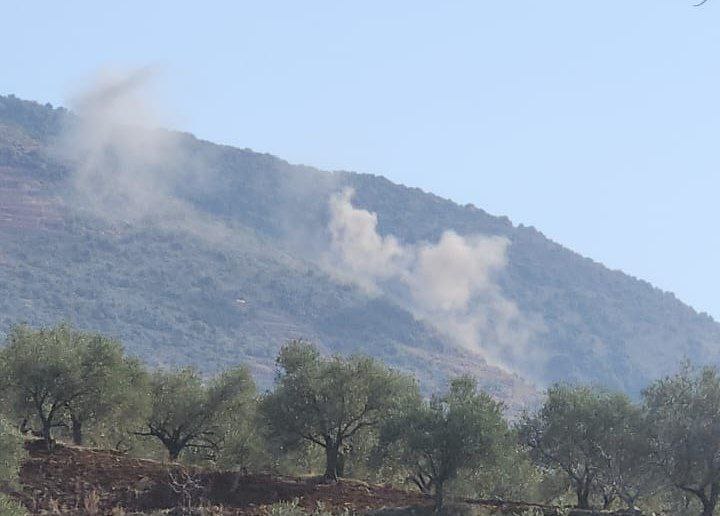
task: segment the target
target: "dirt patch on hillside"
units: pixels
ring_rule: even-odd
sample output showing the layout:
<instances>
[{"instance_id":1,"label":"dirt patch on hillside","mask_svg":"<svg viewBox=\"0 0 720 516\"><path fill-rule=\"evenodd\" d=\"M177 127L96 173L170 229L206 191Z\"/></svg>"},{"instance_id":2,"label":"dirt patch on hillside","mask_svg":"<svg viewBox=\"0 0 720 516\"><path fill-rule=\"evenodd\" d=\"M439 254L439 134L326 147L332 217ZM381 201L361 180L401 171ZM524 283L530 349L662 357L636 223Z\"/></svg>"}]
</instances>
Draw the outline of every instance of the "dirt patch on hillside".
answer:
<instances>
[{"instance_id":1,"label":"dirt patch on hillside","mask_svg":"<svg viewBox=\"0 0 720 516\"><path fill-rule=\"evenodd\" d=\"M319 500L326 508L339 512L346 508L358 512L390 506L427 505L431 501L419 494L395 489L388 486L367 484L359 481L346 480L333 484L324 484L315 478L292 478L267 475L244 475L233 472L217 472L148 460L131 458L117 453L58 444L53 454L48 454L41 441L28 442L30 457L21 470L22 491L14 494L35 514L60 510L62 514L86 514L88 505L98 508L100 514L110 514L113 508L122 507L128 512L143 512L192 505L213 508L217 514L258 516L267 514L266 506L277 502L298 499L301 506L313 509Z\"/></svg>"},{"instance_id":2,"label":"dirt patch on hillside","mask_svg":"<svg viewBox=\"0 0 720 516\"><path fill-rule=\"evenodd\" d=\"M235 472L221 472L129 457L115 452L58 444L50 455L41 440L26 443L30 456L20 471L21 491L10 493L34 514L104 515L121 514L112 509L123 508L125 514L144 514L162 510L166 514L201 514L197 512L182 512L183 507L205 507L203 514L258 516L268 516L268 505L296 500L303 508L314 509L321 503L325 509L341 515L346 509L351 514L371 514L387 516L427 516L431 514L432 500L418 493L354 480L345 480L327 485L317 478L283 477L268 475L245 475ZM524 514L555 516L569 513L554 507L499 501L470 500L453 508L453 514L473 516ZM569 511L572 516L626 516L624 512Z\"/></svg>"},{"instance_id":3,"label":"dirt patch on hillside","mask_svg":"<svg viewBox=\"0 0 720 516\"><path fill-rule=\"evenodd\" d=\"M63 221L60 205L58 199L51 195L51 190L49 186L38 180L31 177L22 169L4 166L0 166L0 230L50 230L62 227Z\"/></svg>"}]
</instances>

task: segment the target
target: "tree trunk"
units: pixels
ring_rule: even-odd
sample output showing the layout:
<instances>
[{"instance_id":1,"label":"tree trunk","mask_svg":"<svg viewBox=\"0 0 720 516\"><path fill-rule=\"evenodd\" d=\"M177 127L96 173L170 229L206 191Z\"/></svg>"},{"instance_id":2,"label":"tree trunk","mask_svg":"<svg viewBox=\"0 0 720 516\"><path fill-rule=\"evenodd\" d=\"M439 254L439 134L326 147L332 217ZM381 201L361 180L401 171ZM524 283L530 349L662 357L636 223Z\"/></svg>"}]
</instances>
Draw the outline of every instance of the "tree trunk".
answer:
<instances>
[{"instance_id":1,"label":"tree trunk","mask_svg":"<svg viewBox=\"0 0 720 516\"><path fill-rule=\"evenodd\" d=\"M345 476L346 455L343 451L339 451L338 454L337 466L336 471L338 477L341 478Z\"/></svg>"},{"instance_id":2,"label":"tree trunk","mask_svg":"<svg viewBox=\"0 0 720 516\"><path fill-rule=\"evenodd\" d=\"M701 514L703 516L713 516L714 512L714 506L715 505L710 502L710 500L705 499L707 500L703 500L703 510Z\"/></svg>"},{"instance_id":3,"label":"tree trunk","mask_svg":"<svg viewBox=\"0 0 720 516\"><path fill-rule=\"evenodd\" d=\"M326 439L326 444L325 448L326 456L326 465L324 477L328 480L334 481L338 479L339 453L339 445L330 439Z\"/></svg>"},{"instance_id":4,"label":"tree trunk","mask_svg":"<svg viewBox=\"0 0 720 516\"><path fill-rule=\"evenodd\" d=\"M46 446L48 452L52 452L54 448L54 444L52 438L52 421L47 419L42 419L42 438L44 439Z\"/></svg>"},{"instance_id":5,"label":"tree trunk","mask_svg":"<svg viewBox=\"0 0 720 516\"><path fill-rule=\"evenodd\" d=\"M608 493L606 492L604 493L603 494L603 510L608 510L613 502L615 498L615 497L612 493Z\"/></svg>"},{"instance_id":6,"label":"tree trunk","mask_svg":"<svg viewBox=\"0 0 720 516\"><path fill-rule=\"evenodd\" d=\"M636 508L636 500L638 496L639 495L630 496L632 495L624 494L626 495L621 495L620 497L626 505L627 509L630 510L635 510Z\"/></svg>"},{"instance_id":7,"label":"tree trunk","mask_svg":"<svg viewBox=\"0 0 720 516\"><path fill-rule=\"evenodd\" d=\"M436 482L435 493L435 514L442 514L444 507L444 482Z\"/></svg>"},{"instance_id":8,"label":"tree trunk","mask_svg":"<svg viewBox=\"0 0 720 516\"><path fill-rule=\"evenodd\" d=\"M180 454L183 449L179 444L174 442L165 443L166 448L167 448L170 461L175 462L177 461Z\"/></svg>"},{"instance_id":9,"label":"tree trunk","mask_svg":"<svg viewBox=\"0 0 720 516\"><path fill-rule=\"evenodd\" d=\"M590 509L589 500L589 481L582 481L578 483L576 490L577 498L577 508L582 509Z\"/></svg>"},{"instance_id":10,"label":"tree trunk","mask_svg":"<svg viewBox=\"0 0 720 516\"><path fill-rule=\"evenodd\" d=\"M718 496L720 493L720 484L714 482L711 486L710 493L709 497L701 497L701 501L703 505L703 509L702 516L713 516L718 500Z\"/></svg>"},{"instance_id":11,"label":"tree trunk","mask_svg":"<svg viewBox=\"0 0 720 516\"><path fill-rule=\"evenodd\" d=\"M417 473L407 478L416 485L420 489L421 493L425 495L429 495L432 493L433 481L432 477L424 475L422 471L418 471Z\"/></svg>"},{"instance_id":12,"label":"tree trunk","mask_svg":"<svg viewBox=\"0 0 720 516\"><path fill-rule=\"evenodd\" d=\"M72 435L73 443L78 446L82 446L83 444L82 422L74 417L71 418L72 431Z\"/></svg>"}]
</instances>

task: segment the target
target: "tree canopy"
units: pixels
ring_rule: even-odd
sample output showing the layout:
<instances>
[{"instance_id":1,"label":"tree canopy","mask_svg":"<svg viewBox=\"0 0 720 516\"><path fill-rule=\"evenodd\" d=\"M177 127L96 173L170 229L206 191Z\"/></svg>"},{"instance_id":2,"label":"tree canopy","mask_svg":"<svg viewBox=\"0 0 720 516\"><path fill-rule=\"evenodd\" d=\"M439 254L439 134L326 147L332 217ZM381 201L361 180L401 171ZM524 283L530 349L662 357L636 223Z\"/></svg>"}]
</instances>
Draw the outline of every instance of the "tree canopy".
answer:
<instances>
[{"instance_id":1,"label":"tree canopy","mask_svg":"<svg viewBox=\"0 0 720 516\"><path fill-rule=\"evenodd\" d=\"M710 516L714 513L720 494L720 377L716 369L707 367L697 371L686 365L677 375L659 380L642 392L652 434L651 444L656 461L671 485L698 499L703 507L702 516Z\"/></svg>"},{"instance_id":2,"label":"tree canopy","mask_svg":"<svg viewBox=\"0 0 720 516\"><path fill-rule=\"evenodd\" d=\"M590 508L590 498L594 490L599 491L606 506L621 488L624 497L633 490L627 472L629 467L627 463L634 455L623 456L633 442L632 437L639 415L628 398L624 394L614 393L588 386L574 386L563 384L555 384L548 389L545 402L537 413L524 416L519 426L519 438L528 448L532 459L541 467L562 471L570 481L577 497L577 507L584 509Z\"/></svg>"},{"instance_id":3,"label":"tree canopy","mask_svg":"<svg viewBox=\"0 0 720 516\"><path fill-rule=\"evenodd\" d=\"M224 437L222 420L232 411L242 411L245 404L254 397L256 391L254 383L247 368L240 366L225 372L206 383L196 370L189 368L173 371L157 370L150 376L149 393L152 401L150 412L137 435L153 437L159 440L167 450L171 460L177 460L181 452L187 448L205 451L212 456L217 452Z\"/></svg>"},{"instance_id":4,"label":"tree canopy","mask_svg":"<svg viewBox=\"0 0 720 516\"><path fill-rule=\"evenodd\" d=\"M7 345L0 353L0 364L6 389L7 402L12 405L16 413L39 422L42 435L50 448L52 444L52 429L60 427L71 426L74 444L83 444L83 426L88 423L97 423L128 403L132 403L134 412L140 411L141 399L136 396L137 389L130 388L130 383L140 381L142 376L139 363L126 357L120 343L96 333L80 331L64 323L55 327L36 330L23 326L16 327L10 334Z\"/></svg>"},{"instance_id":5,"label":"tree canopy","mask_svg":"<svg viewBox=\"0 0 720 516\"><path fill-rule=\"evenodd\" d=\"M442 395L436 395L426 402L417 400L404 406L404 410L384 423L380 436L381 446L399 445L401 458L411 470L410 479L424 492L434 492L436 499L436 511L443 508L445 482L453 479L463 470L486 466L494 462L502 444L507 442L508 426L503 417L502 405L491 399L486 393L478 392L476 381L468 377L460 377L451 382L449 392Z\"/></svg>"},{"instance_id":6,"label":"tree canopy","mask_svg":"<svg viewBox=\"0 0 720 516\"><path fill-rule=\"evenodd\" d=\"M369 357L357 356L346 358L335 356L323 358L315 346L301 341L294 341L282 348L277 359L279 370L275 389L266 395L261 404L261 410L274 435L286 444L293 444L304 440L324 448L326 457L325 477L335 479L343 473L343 447L363 430L375 428L397 408L407 396L417 396L417 386L410 378Z\"/></svg>"},{"instance_id":7,"label":"tree canopy","mask_svg":"<svg viewBox=\"0 0 720 516\"><path fill-rule=\"evenodd\" d=\"M383 481L410 480L424 493L435 496L436 510L441 511L450 497L497 497L566 505L566 496L575 496L577 507L616 509L623 506L664 513L713 515L720 495L720 375L717 369L684 367L675 375L660 379L644 390L642 405L622 394L587 385L552 384L542 404L536 412L524 414L512 430L503 416L503 405L479 389L475 379L463 375L451 381L447 390L423 399L413 379L367 356L323 356L317 347L302 341L290 342L279 351L275 386L259 397L248 368L240 365L209 379L193 368L148 371L140 361L126 356L118 341L63 324L52 328L15 327L0 355L0 488L13 480L25 455L22 436L4 417L17 417L22 427L37 425L51 453L54 439L70 439L80 445L86 438L94 444L128 440L114 449L138 452L138 443L145 443L149 456L156 457L161 443L171 460L214 462L218 467L296 472L299 457L308 473L323 472L327 479L336 480L347 472L356 477ZM3 512L9 502L0 498Z\"/></svg>"}]
</instances>

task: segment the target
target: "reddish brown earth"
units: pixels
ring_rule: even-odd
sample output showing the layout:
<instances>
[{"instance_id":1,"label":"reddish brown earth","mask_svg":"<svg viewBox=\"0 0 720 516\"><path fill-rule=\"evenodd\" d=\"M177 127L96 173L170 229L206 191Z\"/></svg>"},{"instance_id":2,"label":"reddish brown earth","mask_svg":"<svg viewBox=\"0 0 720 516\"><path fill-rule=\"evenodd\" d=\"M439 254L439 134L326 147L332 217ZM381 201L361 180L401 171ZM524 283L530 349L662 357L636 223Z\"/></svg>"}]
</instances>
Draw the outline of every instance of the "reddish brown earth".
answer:
<instances>
[{"instance_id":1,"label":"reddish brown earth","mask_svg":"<svg viewBox=\"0 0 720 516\"><path fill-rule=\"evenodd\" d=\"M179 464L132 458L115 452L57 444L53 453L47 453L43 441L35 440L26 443L30 456L22 468L20 475L21 489L8 493L24 504L32 514L115 515L146 514L161 510L166 514L202 514L196 511L183 511L183 507L204 508L203 515L269 516L269 505L279 502L298 500L300 506L314 510L320 501L326 510L340 515L347 509L350 514L381 514L388 516L431 514L432 499L418 493L402 490L386 485L369 484L349 479L326 485L317 478L283 477L256 474L252 475L184 467ZM482 514L527 514L528 509L535 509L532 513L553 516L568 513L555 507L509 502L475 500L462 505L482 509ZM626 513L615 513L587 511L569 511L571 516L630 516ZM412 507L412 511L373 511L378 509Z\"/></svg>"},{"instance_id":2,"label":"reddish brown earth","mask_svg":"<svg viewBox=\"0 0 720 516\"><path fill-rule=\"evenodd\" d=\"M23 171L16 168L0 166L0 229L25 230L47 230L60 228L63 222L59 206L59 201L48 193L47 185L30 177Z\"/></svg>"},{"instance_id":3,"label":"reddish brown earth","mask_svg":"<svg viewBox=\"0 0 720 516\"><path fill-rule=\"evenodd\" d=\"M358 512L389 506L426 505L431 502L417 493L408 492L381 485L373 485L355 481L345 480L332 484L323 484L316 478L294 478L265 475L243 475L232 472L220 472L188 468L156 461L131 458L117 453L58 444L52 454L48 454L40 440L27 443L30 457L21 470L22 491L14 494L35 514L59 510L61 514L87 514L86 505L98 505L99 514L111 514L114 507L122 507L129 513L181 507L189 500L193 506L201 505L214 509L216 514L239 515L268 515L266 506L277 502L298 499L303 507L314 508L319 500L329 509L340 511L345 508Z\"/></svg>"}]
</instances>

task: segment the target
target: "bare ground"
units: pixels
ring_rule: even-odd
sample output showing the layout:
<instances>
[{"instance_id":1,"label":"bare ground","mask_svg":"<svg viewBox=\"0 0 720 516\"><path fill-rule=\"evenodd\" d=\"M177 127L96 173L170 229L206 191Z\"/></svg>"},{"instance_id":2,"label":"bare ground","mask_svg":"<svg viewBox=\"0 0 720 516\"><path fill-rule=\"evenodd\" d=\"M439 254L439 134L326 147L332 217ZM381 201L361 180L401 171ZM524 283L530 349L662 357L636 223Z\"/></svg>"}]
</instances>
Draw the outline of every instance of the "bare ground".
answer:
<instances>
[{"instance_id":1,"label":"bare ground","mask_svg":"<svg viewBox=\"0 0 720 516\"><path fill-rule=\"evenodd\" d=\"M265 516L269 514L269 506L278 502L297 500L303 508L314 509L319 503L334 513L342 513L346 510L352 514L419 515L431 514L432 499L415 492L402 490L386 485L370 484L354 480L342 480L336 483L325 484L318 478L282 477L260 474L246 475L236 472L183 467L179 464L132 458L115 452L58 444L52 454L46 451L44 442L38 440L25 443L30 455L20 472L21 489L15 491L3 489L25 505L32 514L104 515L145 514L161 511L166 514L199 514ZM487 515L494 514L540 514L551 516L568 513L555 507L520 503L476 500L458 507L457 514ZM204 507L204 512L183 511L183 507ZM578 516L596 514L622 514L570 511Z\"/></svg>"}]
</instances>

